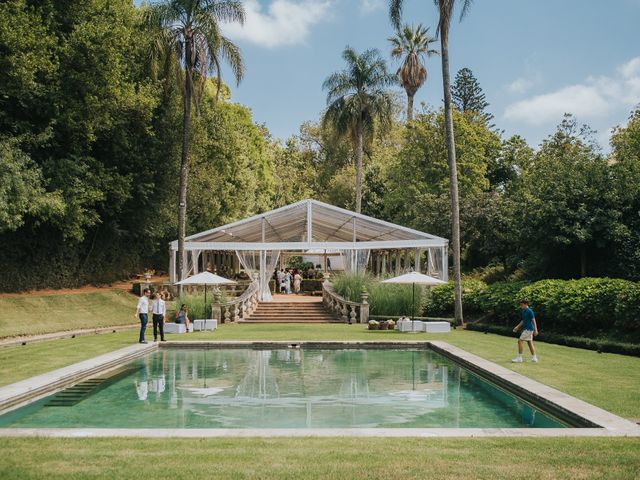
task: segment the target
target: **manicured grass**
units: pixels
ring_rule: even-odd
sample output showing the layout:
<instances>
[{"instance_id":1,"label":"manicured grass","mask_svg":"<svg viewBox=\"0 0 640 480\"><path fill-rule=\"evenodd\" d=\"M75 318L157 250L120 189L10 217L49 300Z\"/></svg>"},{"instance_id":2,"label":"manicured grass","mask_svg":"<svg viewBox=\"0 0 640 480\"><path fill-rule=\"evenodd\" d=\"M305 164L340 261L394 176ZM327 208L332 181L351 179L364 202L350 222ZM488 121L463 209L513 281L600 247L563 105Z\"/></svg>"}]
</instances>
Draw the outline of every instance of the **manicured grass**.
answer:
<instances>
[{"instance_id":1,"label":"manicured grass","mask_svg":"<svg viewBox=\"0 0 640 480\"><path fill-rule=\"evenodd\" d=\"M640 384L640 358L611 354L601 354L591 351L549 344L537 343L540 364L511 364L510 360L515 352L516 340L501 336L457 329L447 334L405 334L392 331L369 331L362 325L321 324L313 325L245 325L227 324L220 327L217 331L182 335L168 335L169 340L199 340L203 339L230 340L413 340L437 339L445 341L600 407L627 418L640 419L640 396L637 389ZM0 386L135 343L137 339L137 330L116 333L44 342L0 349L0 361L3 367L0 371ZM147 338L152 338L151 328L147 328Z\"/></svg>"},{"instance_id":2,"label":"manicured grass","mask_svg":"<svg viewBox=\"0 0 640 480\"><path fill-rule=\"evenodd\" d=\"M31 294L16 296L0 296L0 338L19 335L31 335L78 329L129 324L136 321L133 317L136 304L136 297L124 291L107 289L96 292L71 294L67 295L43 295Z\"/></svg>"},{"instance_id":3,"label":"manicured grass","mask_svg":"<svg viewBox=\"0 0 640 480\"><path fill-rule=\"evenodd\" d=\"M137 338L137 331L131 331L69 338L39 342L22 345L0 348L0 386L15 382L29 377L59 368L131 345Z\"/></svg>"},{"instance_id":4,"label":"manicured grass","mask_svg":"<svg viewBox=\"0 0 640 480\"><path fill-rule=\"evenodd\" d=\"M0 442L0 479L65 479L98 478L137 479L161 478L182 479L209 478L232 479L406 479L441 479L462 478L485 479L511 478L524 479L637 479L640 460L640 440L635 438L615 438L469 439L303 438L173 439L88 439L2 438Z\"/></svg>"}]
</instances>

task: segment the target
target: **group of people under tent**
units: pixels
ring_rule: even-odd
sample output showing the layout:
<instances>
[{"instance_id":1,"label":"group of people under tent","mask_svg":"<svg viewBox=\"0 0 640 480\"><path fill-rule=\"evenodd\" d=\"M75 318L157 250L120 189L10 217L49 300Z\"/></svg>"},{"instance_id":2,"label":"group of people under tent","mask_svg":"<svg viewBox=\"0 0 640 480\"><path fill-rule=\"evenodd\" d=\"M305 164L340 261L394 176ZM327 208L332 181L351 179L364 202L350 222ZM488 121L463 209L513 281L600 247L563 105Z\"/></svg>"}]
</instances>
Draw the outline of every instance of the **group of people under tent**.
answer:
<instances>
[{"instance_id":1,"label":"group of people under tent","mask_svg":"<svg viewBox=\"0 0 640 480\"><path fill-rule=\"evenodd\" d=\"M301 290L301 283L303 278L300 272L296 269L287 268L278 270L274 274L276 282L276 289L279 293L286 294L290 294L292 293L299 294Z\"/></svg>"}]
</instances>

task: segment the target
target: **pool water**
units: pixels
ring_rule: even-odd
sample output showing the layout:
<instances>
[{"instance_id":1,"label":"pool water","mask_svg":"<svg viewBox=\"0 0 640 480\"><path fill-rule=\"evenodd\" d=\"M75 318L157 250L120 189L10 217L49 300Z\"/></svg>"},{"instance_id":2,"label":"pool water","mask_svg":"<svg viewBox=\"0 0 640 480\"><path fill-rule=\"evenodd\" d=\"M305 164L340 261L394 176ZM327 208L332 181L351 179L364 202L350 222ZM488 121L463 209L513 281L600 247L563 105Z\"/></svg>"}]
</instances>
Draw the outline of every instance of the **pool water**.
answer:
<instances>
[{"instance_id":1,"label":"pool water","mask_svg":"<svg viewBox=\"0 0 640 480\"><path fill-rule=\"evenodd\" d=\"M424 428L441 427L482 428L535 427L565 427L559 421L496 387L444 357L430 350L383 349L343 350L290 349L272 350L232 349L218 350L169 349L161 350L130 363L116 375L83 383L0 417L0 427L190 428Z\"/></svg>"}]
</instances>

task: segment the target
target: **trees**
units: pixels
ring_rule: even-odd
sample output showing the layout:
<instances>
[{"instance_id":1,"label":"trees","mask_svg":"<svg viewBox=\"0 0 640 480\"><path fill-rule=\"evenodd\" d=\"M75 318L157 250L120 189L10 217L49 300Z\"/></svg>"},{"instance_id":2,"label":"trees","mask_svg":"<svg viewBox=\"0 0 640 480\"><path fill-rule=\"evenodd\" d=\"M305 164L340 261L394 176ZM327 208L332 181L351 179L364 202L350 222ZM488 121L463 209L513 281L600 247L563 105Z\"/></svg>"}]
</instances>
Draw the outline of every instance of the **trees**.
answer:
<instances>
[{"instance_id":1,"label":"trees","mask_svg":"<svg viewBox=\"0 0 640 480\"><path fill-rule=\"evenodd\" d=\"M342 55L348 67L344 70L331 75L323 82L323 89L327 90L327 101L328 107L323 117L323 124L332 124L338 134L351 139L356 162L355 211L360 214L362 207L362 193L363 153L365 138L371 140L376 124L383 130L390 125L393 114L393 96L385 89L395 83L395 77L387 72L386 66L377 50L371 49L359 55L351 47L346 47Z\"/></svg>"},{"instance_id":2,"label":"trees","mask_svg":"<svg viewBox=\"0 0 640 480\"><path fill-rule=\"evenodd\" d=\"M460 245L460 231L459 206L455 142L453 127L451 92L450 83L449 60L448 44L450 23L454 12L456 0L434 0L439 12L439 18L437 31L440 35L444 98L445 128L447 143L447 154L449 166L452 220L452 251L454 262L455 301L455 318L458 323L464 324L462 307L461 272ZM390 0L390 17L397 29L400 23L403 0ZM462 0L460 19L465 15L473 0Z\"/></svg>"},{"instance_id":3,"label":"trees","mask_svg":"<svg viewBox=\"0 0 640 480\"><path fill-rule=\"evenodd\" d=\"M150 6L147 15L148 23L157 29L157 40L155 44L154 55L159 62L167 67L175 66L183 97L183 131L178 212L178 279L182 278L184 255L184 241L186 228L187 189L189 166L189 151L192 102L197 106L206 83L206 79L210 71L216 72L218 95L222 84L221 73L222 60L227 60L238 83L244 75L244 67L239 48L220 33L219 22L235 22L244 23L245 13L242 3L236 0L165 0Z\"/></svg>"},{"instance_id":4,"label":"trees","mask_svg":"<svg viewBox=\"0 0 640 480\"><path fill-rule=\"evenodd\" d=\"M452 101L455 107L462 112L474 112L480 115L488 122L492 120L494 116L484 111L490 104L486 101L486 97L473 73L470 69L465 67L458 71L453 85L451 89Z\"/></svg>"},{"instance_id":5,"label":"trees","mask_svg":"<svg viewBox=\"0 0 640 480\"><path fill-rule=\"evenodd\" d=\"M392 45L391 57L399 59L405 56L401 66L396 73L402 86L405 90L407 95L407 112L406 117L409 122L413 120L413 103L415 94L420 87L424 84L427 78L427 70L424 64L425 59L433 55L439 53L434 49L428 48L436 39L428 34L428 29L420 24L415 28L409 25L405 25L397 31L394 37L388 38Z\"/></svg>"}]
</instances>

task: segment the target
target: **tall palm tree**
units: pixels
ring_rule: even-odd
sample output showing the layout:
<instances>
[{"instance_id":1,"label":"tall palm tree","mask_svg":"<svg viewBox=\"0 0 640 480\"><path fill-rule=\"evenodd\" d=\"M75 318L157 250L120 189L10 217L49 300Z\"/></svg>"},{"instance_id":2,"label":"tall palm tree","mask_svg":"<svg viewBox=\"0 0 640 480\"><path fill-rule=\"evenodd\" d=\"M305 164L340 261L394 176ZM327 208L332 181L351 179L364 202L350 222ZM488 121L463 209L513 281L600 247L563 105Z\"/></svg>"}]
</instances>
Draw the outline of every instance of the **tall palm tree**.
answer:
<instances>
[{"instance_id":1,"label":"tall palm tree","mask_svg":"<svg viewBox=\"0 0 640 480\"><path fill-rule=\"evenodd\" d=\"M342 55L347 65L347 69L332 74L323 82L323 89L328 90L327 99L328 107L324 114L322 121L324 125L331 124L339 136L347 136L351 139L356 161L356 212L361 213L362 195L362 163L365 138L372 138L376 125L385 130L390 126L393 116L393 97L386 89L397 81L395 76L388 73L385 63L377 49L370 49L359 55L351 47L346 47Z\"/></svg>"},{"instance_id":2,"label":"tall palm tree","mask_svg":"<svg viewBox=\"0 0 640 480\"><path fill-rule=\"evenodd\" d=\"M449 66L448 39L451 20L453 16L456 0L433 0L438 9L439 17L437 32L440 37L443 80L445 124L445 130L450 177L451 206L452 220L452 246L454 262L454 282L455 286L454 293L455 319L459 324L464 325L462 305L460 241L459 203L455 143L453 127ZM396 28L400 26L403 0L390 0L390 18ZM462 4L460 16L461 21L471 5L472 0L459 0Z\"/></svg>"},{"instance_id":3,"label":"tall palm tree","mask_svg":"<svg viewBox=\"0 0 640 480\"><path fill-rule=\"evenodd\" d=\"M244 76L244 65L239 48L220 32L219 22L237 22L244 24L245 12L241 0L163 0L150 5L146 13L146 21L157 34L152 52L154 72L160 63L164 68L175 67L176 71L175 77L183 97L183 130L179 193L178 224L178 278L182 279L184 256L184 242L186 226L187 191L189 167L189 150L191 111L192 103L197 110L208 75L215 74L217 81L217 99L222 85L221 65L224 59L229 65L238 84Z\"/></svg>"},{"instance_id":4,"label":"tall palm tree","mask_svg":"<svg viewBox=\"0 0 640 480\"><path fill-rule=\"evenodd\" d=\"M417 91L425 82L427 78L427 70L423 63L425 59L435 54L439 54L437 50L429 48L430 44L437 40L428 34L429 29L420 24L416 27L406 25L398 30L394 36L387 38L392 45L392 49L391 54L392 58L402 58L404 55L404 60L397 72L400 82L407 94L407 121L413 121L413 105L414 97Z\"/></svg>"}]
</instances>

